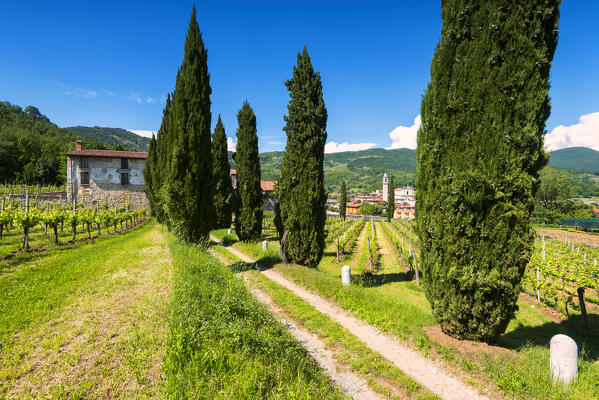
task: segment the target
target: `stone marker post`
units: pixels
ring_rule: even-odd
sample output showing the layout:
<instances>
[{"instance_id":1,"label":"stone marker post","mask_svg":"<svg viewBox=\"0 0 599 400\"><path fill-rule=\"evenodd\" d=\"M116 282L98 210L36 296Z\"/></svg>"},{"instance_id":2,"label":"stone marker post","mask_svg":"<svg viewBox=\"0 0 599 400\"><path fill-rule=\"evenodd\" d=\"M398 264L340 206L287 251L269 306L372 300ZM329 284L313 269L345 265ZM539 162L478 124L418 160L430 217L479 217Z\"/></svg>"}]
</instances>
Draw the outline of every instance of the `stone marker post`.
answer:
<instances>
[{"instance_id":1,"label":"stone marker post","mask_svg":"<svg viewBox=\"0 0 599 400\"><path fill-rule=\"evenodd\" d=\"M568 385L571 379L576 377L578 371L577 358L577 345L574 340L567 336L562 334L559 334L552 337L550 341L550 368L552 379Z\"/></svg>"},{"instance_id":2,"label":"stone marker post","mask_svg":"<svg viewBox=\"0 0 599 400\"><path fill-rule=\"evenodd\" d=\"M351 278L351 270L349 266L346 265L342 267L342 285L345 286L350 286Z\"/></svg>"},{"instance_id":3,"label":"stone marker post","mask_svg":"<svg viewBox=\"0 0 599 400\"><path fill-rule=\"evenodd\" d=\"M227 234L231 234L232 231L230 227L227 231Z\"/></svg>"},{"instance_id":4,"label":"stone marker post","mask_svg":"<svg viewBox=\"0 0 599 400\"><path fill-rule=\"evenodd\" d=\"M268 248L268 241L266 240L265 239L262 243L262 247L263 251L266 251Z\"/></svg>"}]
</instances>

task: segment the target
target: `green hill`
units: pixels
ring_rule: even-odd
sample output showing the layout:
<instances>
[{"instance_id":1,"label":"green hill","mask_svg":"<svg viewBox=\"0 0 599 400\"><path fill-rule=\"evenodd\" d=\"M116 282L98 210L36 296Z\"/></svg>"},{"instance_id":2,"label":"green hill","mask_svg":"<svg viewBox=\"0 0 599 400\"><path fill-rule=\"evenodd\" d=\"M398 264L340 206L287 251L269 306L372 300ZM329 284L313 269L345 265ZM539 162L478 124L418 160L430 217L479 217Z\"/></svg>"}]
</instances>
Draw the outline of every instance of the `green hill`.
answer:
<instances>
[{"instance_id":1,"label":"green hill","mask_svg":"<svg viewBox=\"0 0 599 400\"><path fill-rule=\"evenodd\" d=\"M550 159L548 165L556 168L567 169L571 169L588 172L599 175L599 151L598 151L583 147L572 147L553 151L550 154Z\"/></svg>"},{"instance_id":2,"label":"green hill","mask_svg":"<svg viewBox=\"0 0 599 400\"><path fill-rule=\"evenodd\" d=\"M98 141L114 147L120 145L125 149L134 149L138 151L147 151L150 140L149 138L143 137L121 128L111 128L94 126L94 127L75 126L65 128L66 130L79 137Z\"/></svg>"},{"instance_id":3,"label":"green hill","mask_svg":"<svg viewBox=\"0 0 599 400\"><path fill-rule=\"evenodd\" d=\"M348 190L369 191L381 188L382 176L385 172L395 177L395 185L414 184L416 169L416 150L404 149L387 150L378 148L366 150L325 154L324 170L326 187L328 191L338 190L343 179L348 183ZM277 180L282 166L284 152L266 152L260 154L262 180ZM229 157L232 168L236 167L232 160L230 151Z\"/></svg>"}]
</instances>

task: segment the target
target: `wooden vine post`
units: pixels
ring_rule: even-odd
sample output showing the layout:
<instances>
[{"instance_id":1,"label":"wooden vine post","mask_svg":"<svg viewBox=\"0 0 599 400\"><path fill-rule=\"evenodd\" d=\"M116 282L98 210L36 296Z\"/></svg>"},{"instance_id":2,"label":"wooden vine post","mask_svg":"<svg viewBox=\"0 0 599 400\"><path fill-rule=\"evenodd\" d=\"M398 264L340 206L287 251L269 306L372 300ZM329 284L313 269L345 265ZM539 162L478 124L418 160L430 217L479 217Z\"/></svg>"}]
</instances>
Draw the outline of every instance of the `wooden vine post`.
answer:
<instances>
[{"instance_id":1,"label":"wooden vine post","mask_svg":"<svg viewBox=\"0 0 599 400\"><path fill-rule=\"evenodd\" d=\"M419 270L418 268L416 256L414 251L412 250L413 261L415 272L416 282L418 286L420 282Z\"/></svg>"},{"instance_id":2,"label":"wooden vine post","mask_svg":"<svg viewBox=\"0 0 599 400\"><path fill-rule=\"evenodd\" d=\"M584 300L584 287L579 287L577 290L579 301L581 313L586 328L588 328L588 322L587 317L586 308Z\"/></svg>"},{"instance_id":3,"label":"wooden vine post","mask_svg":"<svg viewBox=\"0 0 599 400\"><path fill-rule=\"evenodd\" d=\"M341 261L340 260L340 253L339 238L337 238L337 254L336 259L337 257L337 262Z\"/></svg>"},{"instance_id":4,"label":"wooden vine post","mask_svg":"<svg viewBox=\"0 0 599 400\"><path fill-rule=\"evenodd\" d=\"M29 232L28 219L24 225L24 237L23 248L28 249L29 247L28 236ZM28 190L26 191L25 206L26 214L29 215L29 192Z\"/></svg>"},{"instance_id":5,"label":"wooden vine post","mask_svg":"<svg viewBox=\"0 0 599 400\"><path fill-rule=\"evenodd\" d=\"M372 260L370 244L370 240L367 240L368 244L369 263L369 271L372 272L373 270L373 264Z\"/></svg>"},{"instance_id":6,"label":"wooden vine post","mask_svg":"<svg viewBox=\"0 0 599 400\"><path fill-rule=\"evenodd\" d=\"M1 206L0 213L3 213L5 209L5 199L3 196ZM3 233L4 225L0 223L0 239L2 239Z\"/></svg>"},{"instance_id":7,"label":"wooden vine post","mask_svg":"<svg viewBox=\"0 0 599 400\"><path fill-rule=\"evenodd\" d=\"M76 237L77 222L76 215L76 210L77 206L76 201L73 201L73 210L72 229L73 239L71 240L75 241Z\"/></svg>"}]
</instances>

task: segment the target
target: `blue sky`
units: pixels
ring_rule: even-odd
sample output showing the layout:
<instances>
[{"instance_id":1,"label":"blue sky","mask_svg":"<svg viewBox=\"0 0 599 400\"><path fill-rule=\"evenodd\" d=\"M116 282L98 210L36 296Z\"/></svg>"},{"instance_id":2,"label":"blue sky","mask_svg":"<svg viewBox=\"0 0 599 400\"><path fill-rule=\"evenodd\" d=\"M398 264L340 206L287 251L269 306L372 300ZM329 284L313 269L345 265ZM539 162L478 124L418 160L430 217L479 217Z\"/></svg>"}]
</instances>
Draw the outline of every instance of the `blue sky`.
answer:
<instances>
[{"instance_id":1,"label":"blue sky","mask_svg":"<svg viewBox=\"0 0 599 400\"><path fill-rule=\"evenodd\" d=\"M441 30L440 1L355 1L196 2L198 20L208 52L211 77L213 127L220 112L228 136L234 138L237 112L244 100L249 100L257 116L260 151L284 150L283 117L289 97L283 82L291 76L298 51L307 46L315 68L321 72L328 115L328 142L352 144L356 147L328 144L327 151L353 148L413 146L421 99L429 78L429 65ZM153 131L159 128L166 94L173 90L176 71L183 57L183 45L193 1L165 2L43 2L30 1L3 3L0 19L4 37L0 44L0 100L23 106L34 105L59 126L94 125ZM555 148L582 145L599 149L599 0L565 0L561 7L560 37L552 71L552 114L548 122L548 147Z\"/></svg>"}]
</instances>

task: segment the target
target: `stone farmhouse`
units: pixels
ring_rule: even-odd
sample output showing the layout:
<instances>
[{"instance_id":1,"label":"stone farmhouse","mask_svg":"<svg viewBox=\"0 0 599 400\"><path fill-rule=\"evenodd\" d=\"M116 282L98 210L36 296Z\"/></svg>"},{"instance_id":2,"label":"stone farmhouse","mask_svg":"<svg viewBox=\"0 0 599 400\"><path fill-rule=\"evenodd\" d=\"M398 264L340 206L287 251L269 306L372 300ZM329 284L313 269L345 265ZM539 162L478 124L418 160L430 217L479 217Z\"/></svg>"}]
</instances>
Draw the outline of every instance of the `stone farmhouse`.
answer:
<instances>
[{"instance_id":1,"label":"stone farmhouse","mask_svg":"<svg viewBox=\"0 0 599 400\"><path fill-rule=\"evenodd\" d=\"M147 152L114 151L110 150L83 150L82 141L76 140L76 150L66 153L67 161L67 200L70 202L74 201L88 205L101 205L105 202L111 207L123 206L128 202L132 210L150 207L145 192L145 184L143 174L147 157Z\"/></svg>"}]
</instances>

